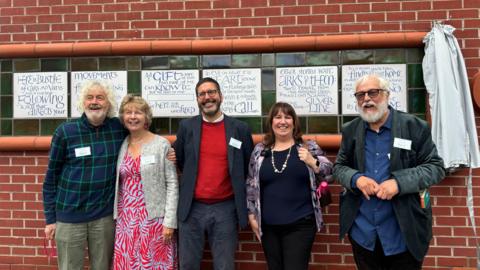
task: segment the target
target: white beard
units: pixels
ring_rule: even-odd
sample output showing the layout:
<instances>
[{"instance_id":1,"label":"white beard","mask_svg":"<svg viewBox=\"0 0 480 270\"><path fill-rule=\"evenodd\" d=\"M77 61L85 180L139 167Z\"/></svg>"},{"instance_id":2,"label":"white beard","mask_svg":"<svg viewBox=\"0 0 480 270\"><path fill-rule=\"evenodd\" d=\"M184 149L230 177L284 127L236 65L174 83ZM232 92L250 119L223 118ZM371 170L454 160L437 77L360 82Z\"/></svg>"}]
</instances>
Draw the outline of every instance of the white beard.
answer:
<instances>
[{"instance_id":1,"label":"white beard","mask_svg":"<svg viewBox=\"0 0 480 270\"><path fill-rule=\"evenodd\" d=\"M98 110L94 111L86 109L85 112L86 115L89 122L98 124L102 123L105 119L107 115L107 111L103 109L104 110Z\"/></svg>"},{"instance_id":2,"label":"white beard","mask_svg":"<svg viewBox=\"0 0 480 270\"><path fill-rule=\"evenodd\" d=\"M362 119L367 122L370 123L375 123L381 120L383 116L387 113L388 109L388 101L386 100L382 102L374 105L377 110L376 112L366 112L362 109L365 104L362 105L362 108L359 108L359 112Z\"/></svg>"}]
</instances>

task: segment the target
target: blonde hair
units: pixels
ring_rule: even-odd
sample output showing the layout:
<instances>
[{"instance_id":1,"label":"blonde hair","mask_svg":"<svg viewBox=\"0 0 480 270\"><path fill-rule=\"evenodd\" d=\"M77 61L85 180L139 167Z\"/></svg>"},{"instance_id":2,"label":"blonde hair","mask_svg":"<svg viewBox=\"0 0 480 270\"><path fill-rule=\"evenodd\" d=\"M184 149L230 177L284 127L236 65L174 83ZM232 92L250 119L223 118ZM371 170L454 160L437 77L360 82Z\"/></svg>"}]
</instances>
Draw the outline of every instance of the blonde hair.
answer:
<instances>
[{"instance_id":1,"label":"blonde hair","mask_svg":"<svg viewBox=\"0 0 480 270\"><path fill-rule=\"evenodd\" d=\"M78 110L82 113L84 112L84 103L88 95L88 93L93 87L97 86L103 89L110 106L108 111L107 114L108 117L112 117L116 116L116 105L115 96L111 87L110 83L104 81L90 80L84 83L80 91L79 97L77 105Z\"/></svg>"},{"instance_id":2,"label":"blonde hair","mask_svg":"<svg viewBox=\"0 0 480 270\"><path fill-rule=\"evenodd\" d=\"M145 114L146 122L149 128L150 127L153 117L152 111L149 105L146 100L142 97L137 95L128 94L122 99L119 110L119 118L122 124L124 124L123 120L123 116L125 109L126 106L131 104L134 105Z\"/></svg>"}]
</instances>

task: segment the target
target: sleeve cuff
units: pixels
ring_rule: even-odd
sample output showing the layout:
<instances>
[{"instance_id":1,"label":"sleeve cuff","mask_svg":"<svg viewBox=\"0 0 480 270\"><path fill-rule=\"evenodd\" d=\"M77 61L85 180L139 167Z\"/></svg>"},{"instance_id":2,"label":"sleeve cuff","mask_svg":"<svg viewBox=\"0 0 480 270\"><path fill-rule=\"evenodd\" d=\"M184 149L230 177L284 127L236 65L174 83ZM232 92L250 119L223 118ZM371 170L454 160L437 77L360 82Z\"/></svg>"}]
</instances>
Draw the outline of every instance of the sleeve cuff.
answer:
<instances>
[{"instance_id":1,"label":"sleeve cuff","mask_svg":"<svg viewBox=\"0 0 480 270\"><path fill-rule=\"evenodd\" d=\"M358 179L362 176L365 176L361 173L356 173L352 176L351 181L351 185L352 189L356 189L357 188L356 183Z\"/></svg>"},{"instance_id":2,"label":"sleeve cuff","mask_svg":"<svg viewBox=\"0 0 480 270\"><path fill-rule=\"evenodd\" d=\"M52 224L56 223L56 218L54 217L52 218L47 218L46 221L46 225Z\"/></svg>"}]
</instances>

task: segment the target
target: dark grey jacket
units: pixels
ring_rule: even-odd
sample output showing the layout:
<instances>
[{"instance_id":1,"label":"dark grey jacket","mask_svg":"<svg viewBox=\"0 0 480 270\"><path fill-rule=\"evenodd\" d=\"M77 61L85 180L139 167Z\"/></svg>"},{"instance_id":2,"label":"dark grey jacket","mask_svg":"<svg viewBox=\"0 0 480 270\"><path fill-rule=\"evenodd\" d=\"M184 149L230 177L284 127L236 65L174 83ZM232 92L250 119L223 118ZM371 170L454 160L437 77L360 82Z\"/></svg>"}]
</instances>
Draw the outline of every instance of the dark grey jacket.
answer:
<instances>
[{"instance_id":1,"label":"dark grey jacket","mask_svg":"<svg viewBox=\"0 0 480 270\"><path fill-rule=\"evenodd\" d=\"M432 214L430 205L424 209L420 206L419 192L441 181L445 175L442 158L437 153L436 147L432 140L430 130L426 122L412 115L391 109L392 117L392 137L390 157L391 177L397 180L399 188L399 194L392 198L393 209L408 249L415 258L420 261L426 255L432 235ZM333 171L334 178L346 189L340 196L340 237L343 238L349 231L357 215L363 195L360 191L351 187L351 178L355 173L364 171L365 147L365 132L364 121L359 117L344 125L342 129L342 140ZM406 139L411 141L411 150L393 147L394 138Z\"/></svg>"},{"instance_id":2,"label":"dark grey jacket","mask_svg":"<svg viewBox=\"0 0 480 270\"><path fill-rule=\"evenodd\" d=\"M178 208L178 217L180 221L185 221L189 214L194 195L195 188L197 177L202 127L202 117L201 115L181 121L177 134L177 139L174 145L177 160L177 164L182 174L180 178L180 188ZM242 142L240 149L227 145L227 154L229 171L233 190L238 220L241 227L245 227L248 223L247 214L245 183L248 170L248 164L253 147L253 142L250 129L245 123L225 115L224 121L226 136L226 141L228 145L231 138L235 139Z\"/></svg>"}]
</instances>

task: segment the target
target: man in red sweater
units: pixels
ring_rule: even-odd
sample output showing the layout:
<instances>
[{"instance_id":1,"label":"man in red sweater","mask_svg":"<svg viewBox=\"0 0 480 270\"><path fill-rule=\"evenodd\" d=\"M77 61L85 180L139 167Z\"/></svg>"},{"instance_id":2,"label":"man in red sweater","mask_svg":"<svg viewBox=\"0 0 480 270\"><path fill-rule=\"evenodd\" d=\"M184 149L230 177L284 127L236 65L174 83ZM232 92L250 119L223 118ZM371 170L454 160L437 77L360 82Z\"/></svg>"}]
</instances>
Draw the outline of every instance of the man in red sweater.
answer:
<instances>
[{"instance_id":1,"label":"man in red sweater","mask_svg":"<svg viewBox=\"0 0 480 270\"><path fill-rule=\"evenodd\" d=\"M212 252L214 270L235 270L234 258L238 237L238 225L244 228L247 224L247 217L245 187L245 181L248 169L248 164L253 145L250 129L244 122L229 117L222 112L220 108L223 98L220 87L217 81L208 77L200 80L196 86L196 94L200 115L181 121L177 133L177 140L174 145L177 158L177 164L182 174L180 181L180 194L178 207L179 229L179 257L181 270L198 270L203 256L203 249L205 242L206 235Z\"/></svg>"}]
</instances>

